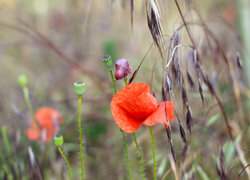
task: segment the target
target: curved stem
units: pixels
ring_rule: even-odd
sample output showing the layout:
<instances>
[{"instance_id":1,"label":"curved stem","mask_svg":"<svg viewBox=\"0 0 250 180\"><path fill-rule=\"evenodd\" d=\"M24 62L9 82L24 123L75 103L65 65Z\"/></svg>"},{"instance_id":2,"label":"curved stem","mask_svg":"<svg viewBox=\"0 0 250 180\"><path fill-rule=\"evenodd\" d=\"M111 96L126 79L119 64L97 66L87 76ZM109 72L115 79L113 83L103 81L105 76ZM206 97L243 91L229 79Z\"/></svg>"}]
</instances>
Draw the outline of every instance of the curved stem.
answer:
<instances>
[{"instance_id":1,"label":"curved stem","mask_svg":"<svg viewBox=\"0 0 250 180\"><path fill-rule=\"evenodd\" d=\"M154 143L154 139L152 131L152 128L149 126L148 125L151 137L152 145L152 152L153 158L154 172L154 180L157 180L156 169L156 165L155 150Z\"/></svg>"},{"instance_id":2,"label":"curved stem","mask_svg":"<svg viewBox=\"0 0 250 180\"><path fill-rule=\"evenodd\" d=\"M79 130L80 146L80 153L81 169L81 179L83 180L84 178L84 172L83 157L83 150L82 135L81 120L81 103L82 99L80 95L79 97Z\"/></svg>"},{"instance_id":3,"label":"curved stem","mask_svg":"<svg viewBox=\"0 0 250 180\"><path fill-rule=\"evenodd\" d=\"M127 77L124 77L125 88L128 84L127 79Z\"/></svg>"},{"instance_id":4,"label":"curved stem","mask_svg":"<svg viewBox=\"0 0 250 180\"><path fill-rule=\"evenodd\" d=\"M133 180L133 178L131 170L130 163L128 155L128 151L127 142L124 131L120 129L120 130L122 134L124 145L125 150L126 162L128 174L130 180Z\"/></svg>"},{"instance_id":5,"label":"curved stem","mask_svg":"<svg viewBox=\"0 0 250 180\"><path fill-rule=\"evenodd\" d=\"M127 142L124 131L120 129L121 134L122 134L124 146L125 152L126 162L128 174L130 180L133 180L132 171L131 172L130 162L129 160ZM117 89L114 77L112 70L110 70L110 74L112 81L114 89L114 93L116 94L117 93Z\"/></svg>"},{"instance_id":6,"label":"curved stem","mask_svg":"<svg viewBox=\"0 0 250 180\"><path fill-rule=\"evenodd\" d=\"M116 85L114 77L112 70L110 70L110 74L112 81L114 89L114 92L116 95L117 91Z\"/></svg>"},{"instance_id":7,"label":"curved stem","mask_svg":"<svg viewBox=\"0 0 250 180\"><path fill-rule=\"evenodd\" d=\"M61 147L58 147L58 151L59 151L62 157L63 157L67 164L69 177L69 180L71 180L71 170L70 165L68 160L62 151Z\"/></svg>"},{"instance_id":8,"label":"curved stem","mask_svg":"<svg viewBox=\"0 0 250 180\"><path fill-rule=\"evenodd\" d=\"M188 27L185 19L179 5L177 1L178 0L175 0L175 4L176 4L178 10L183 22L187 32L190 40L193 45L193 46L196 50L196 46L192 37L190 31Z\"/></svg>"},{"instance_id":9,"label":"curved stem","mask_svg":"<svg viewBox=\"0 0 250 180\"><path fill-rule=\"evenodd\" d=\"M31 105L29 96L29 92L27 87L23 87L23 92L25 101L27 106L28 106L28 110L29 110L31 116L33 116L33 109Z\"/></svg>"},{"instance_id":10,"label":"curved stem","mask_svg":"<svg viewBox=\"0 0 250 180\"><path fill-rule=\"evenodd\" d=\"M142 152L138 144L135 132L133 132L134 142L135 142L138 153L141 160L141 175L143 180L146 180L145 176L144 167L144 160Z\"/></svg>"},{"instance_id":11,"label":"curved stem","mask_svg":"<svg viewBox=\"0 0 250 180\"><path fill-rule=\"evenodd\" d=\"M35 128L38 132L40 131L38 127L39 127L37 121L36 123L34 112L32 106L30 102L29 91L27 86L24 86L23 89L23 93L26 105L27 105L29 112L32 118L33 123L34 121Z\"/></svg>"}]
</instances>

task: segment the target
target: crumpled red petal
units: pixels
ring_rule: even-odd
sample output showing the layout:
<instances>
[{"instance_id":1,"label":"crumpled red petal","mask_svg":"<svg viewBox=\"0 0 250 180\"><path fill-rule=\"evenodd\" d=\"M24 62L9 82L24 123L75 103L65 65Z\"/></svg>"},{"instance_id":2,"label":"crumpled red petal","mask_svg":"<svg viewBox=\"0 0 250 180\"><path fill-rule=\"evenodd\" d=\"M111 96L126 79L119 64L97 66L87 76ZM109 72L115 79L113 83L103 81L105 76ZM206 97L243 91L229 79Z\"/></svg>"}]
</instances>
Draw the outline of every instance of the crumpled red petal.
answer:
<instances>
[{"instance_id":1,"label":"crumpled red petal","mask_svg":"<svg viewBox=\"0 0 250 180\"><path fill-rule=\"evenodd\" d=\"M143 83L132 83L127 86L123 89L118 92L113 98L111 103L115 101L122 108L127 112L134 118L138 120L143 120L148 116L154 111L155 111L158 105L156 98L151 94L150 93L150 88L147 84Z\"/></svg>"},{"instance_id":2,"label":"crumpled red petal","mask_svg":"<svg viewBox=\"0 0 250 180\"><path fill-rule=\"evenodd\" d=\"M36 128L35 129L35 124L32 120L30 123L30 127L25 131L26 136L31 140L39 140L40 136L40 134Z\"/></svg>"},{"instance_id":3,"label":"crumpled red petal","mask_svg":"<svg viewBox=\"0 0 250 180\"><path fill-rule=\"evenodd\" d=\"M111 102L111 110L116 123L120 128L128 133L130 133L136 131L142 123L150 114L156 110L158 106L156 98L151 94L150 93L150 88L147 84L143 83L131 83L123 89L118 92L113 98Z\"/></svg>"},{"instance_id":4,"label":"crumpled red petal","mask_svg":"<svg viewBox=\"0 0 250 180\"><path fill-rule=\"evenodd\" d=\"M151 114L143 123L144 125L151 126L158 122L159 123L166 123L167 121L166 116L166 112L169 122L174 119L174 106L173 102L169 101L165 101L161 103L160 103L156 111ZM167 123L166 126L167 128Z\"/></svg>"},{"instance_id":5,"label":"crumpled red petal","mask_svg":"<svg viewBox=\"0 0 250 180\"><path fill-rule=\"evenodd\" d=\"M168 101L163 102L158 105L156 98L150 93L150 88L148 84L142 83L131 83L123 89L118 92L113 98L111 102L111 110L116 123L123 130L128 133L134 132L139 128L142 123L146 125L151 126L158 122L161 123L167 123L166 112L169 122L174 119L174 105L172 102Z\"/></svg>"},{"instance_id":6,"label":"crumpled red petal","mask_svg":"<svg viewBox=\"0 0 250 180\"><path fill-rule=\"evenodd\" d=\"M124 131L128 133L130 133L134 132L139 128L142 123L142 121L134 119L134 118L127 113L124 109L120 107L116 101L112 101L111 104L111 108L112 114L114 118L117 125Z\"/></svg>"},{"instance_id":7,"label":"crumpled red petal","mask_svg":"<svg viewBox=\"0 0 250 180\"><path fill-rule=\"evenodd\" d=\"M59 121L60 125L62 123L61 119L62 115L59 112L52 108L44 107L40 109L35 113L35 115L36 119L41 127L44 128L50 128L54 126L55 122L55 121Z\"/></svg>"}]
</instances>

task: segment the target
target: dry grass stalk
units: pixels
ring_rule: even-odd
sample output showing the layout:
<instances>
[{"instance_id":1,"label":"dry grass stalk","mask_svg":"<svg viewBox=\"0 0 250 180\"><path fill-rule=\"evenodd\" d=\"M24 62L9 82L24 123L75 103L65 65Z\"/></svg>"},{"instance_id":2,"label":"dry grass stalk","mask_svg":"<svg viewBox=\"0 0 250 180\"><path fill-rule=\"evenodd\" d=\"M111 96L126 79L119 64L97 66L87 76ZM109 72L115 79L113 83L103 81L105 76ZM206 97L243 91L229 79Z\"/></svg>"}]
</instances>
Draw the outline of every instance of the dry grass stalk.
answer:
<instances>
[{"instance_id":1,"label":"dry grass stalk","mask_svg":"<svg viewBox=\"0 0 250 180\"><path fill-rule=\"evenodd\" d=\"M157 44L156 45L161 56L162 60L164 60L163 52L162 47L164 50L163 42L164 42L162 34L162 26L160 13L157 4L156 0L148 0L146 4L146 8L147 20L148 26L155 44Z\"/></svg>"},{"instance_id":2,"label":"dry grass stalk","mask_svg":"<svg viewBox=\"0 0 250 180\"><path fill-rule=\"evenodd\" d=\"M174 171L175 180L179 180L178 172L177 171L176 164L172 156L170 154L169 157L170 163L173 173Z\"/></svg>"},{"instance_id":3,"label":"dry grass stalk","mask_svg":"<svg viewBox=\"0 0 250 180\"><path fill-rule=\"evenodd\" d=\"M130 9L131 23L131 29L133 32L133 25L134 17L133 19L134 9L134 0L130 0Z\"/></svg>"}]
</instances>

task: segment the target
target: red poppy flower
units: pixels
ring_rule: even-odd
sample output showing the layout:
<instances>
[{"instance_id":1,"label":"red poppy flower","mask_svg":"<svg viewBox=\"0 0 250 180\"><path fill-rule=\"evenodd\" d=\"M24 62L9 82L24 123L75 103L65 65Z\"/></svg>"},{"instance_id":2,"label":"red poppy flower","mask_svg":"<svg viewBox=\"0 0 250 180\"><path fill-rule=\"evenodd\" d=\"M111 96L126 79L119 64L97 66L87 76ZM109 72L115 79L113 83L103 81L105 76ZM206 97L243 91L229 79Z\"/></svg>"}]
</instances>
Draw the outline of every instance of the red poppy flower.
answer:
<instances>
[{"instance_id":1,"label":"red poppy flower","mask_svg":"<svg viewBox=\"0 0 250 180\"><path fill-rule=\"evenodd\" d=\"M40 141L42 136L42 133L45 132L45 142L48 142L54 135L56 131L56 127L61 124L63 123L63 121L61 113L52 108L44 107L40 109L35 113L35 120L39 126L37 129L35 122L32 120L30 120L30 126L25 132L26 136L31 140Z\"/></svg>"},{"instance_id":2,"label":"red poppy flower","mask_svg":"<svg viewBox=\"0 0 250 180\"><path fill-rule=\"evenodd\" d=\"M142 83L131 83L123 89L118 92L113 98L111 104L111 110L116 123L123 130L128 133L131 133L135 131L143 124L149 126L151 126L158 122L158 123L167 123L166 112L169 122L174 119L174 104L169 101L165 101L159 104L158 104L156 99L150 92L150 88L148 84Z\"/></svg>"}]
</instances>

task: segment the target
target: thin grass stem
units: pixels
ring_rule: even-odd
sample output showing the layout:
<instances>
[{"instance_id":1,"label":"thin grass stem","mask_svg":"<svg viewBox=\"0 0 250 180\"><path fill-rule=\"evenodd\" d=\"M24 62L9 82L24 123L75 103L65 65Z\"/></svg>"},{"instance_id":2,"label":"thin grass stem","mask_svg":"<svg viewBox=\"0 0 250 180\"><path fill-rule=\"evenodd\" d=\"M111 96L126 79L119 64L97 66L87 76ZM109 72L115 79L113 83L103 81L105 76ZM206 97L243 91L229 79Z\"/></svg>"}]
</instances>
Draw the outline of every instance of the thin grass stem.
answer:
<instances>
[{"instance_id":1,"label":"thin grass stem","mask_svg":"<svg viewBox=\"0 0 250 180\"><path fill-rule=\"evenodd\" d=\"M9 141L7 135L7 131L6 126L2 126L1 130L2 134L2 136L5 146L8 156L11 155L11 150Z\"/></svg>"}]
</instances>

